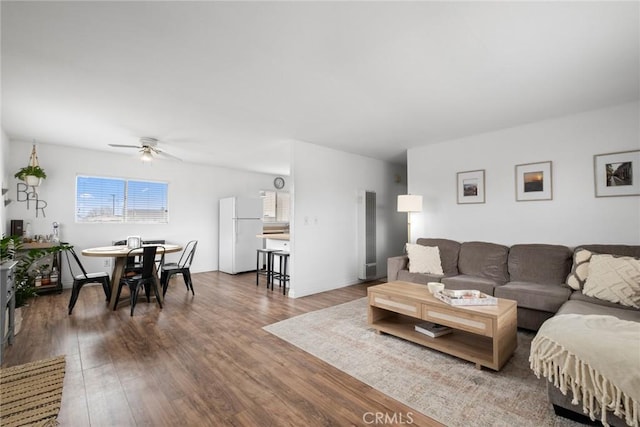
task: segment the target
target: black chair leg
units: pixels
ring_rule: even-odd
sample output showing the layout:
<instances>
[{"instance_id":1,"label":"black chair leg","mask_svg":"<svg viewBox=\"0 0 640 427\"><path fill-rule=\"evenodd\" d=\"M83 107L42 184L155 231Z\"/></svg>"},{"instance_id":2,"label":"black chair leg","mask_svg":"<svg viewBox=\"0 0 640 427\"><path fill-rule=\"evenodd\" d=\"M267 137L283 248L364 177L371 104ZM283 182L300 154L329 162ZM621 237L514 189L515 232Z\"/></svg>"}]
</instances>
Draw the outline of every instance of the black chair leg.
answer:
<instances>
[{"instance_id":1,"label":"black chair leg","mask_svg":"<svg viewBox=\"0 0 640 427\"><path fill-rule=\"evenodd\" d=\"M195 294L190 273L190 272L191 271L187 270L182 271L182 272L185 283L187 287L187 291L191 290L193 296Z\"/></svg>"},{"instance_id":2,"label":"black chair leg","mask_svg":"<svg viewBox=\"0 0 640 427\"><path fill-rule=\"evenodd\" d=\"M107 303L110 299L111 293L110 285L110 281L109 279L105 277L101 282L106 299Z\"/></svg>"},{"instance_id":3,"label":"black chair leg","mask_svg":"<svg viewBox=\"0 0 640 427\"><path fill-rule=\"evenodd\" d=\"M257 253L256 266L256 286L259 286L259 281L261 266L260 268L261 253L258 249Z\"/></svg>"},{"instance_id":4,"label":"black chair leg","mask_svg":"<svg viewBox=\"0 0 640 427\"><path fill-rule=\"evenodd\" d=\"M130 315L133 316L136 303L137 303L138 293L139 287L136 285L129 285L130 293L130 300L131 310Z\"/></svg>"},{"instance_id":5,"label":"black chair leg","mask_svg":"<svg viewBox=\"0 0 640 427\"><path fill-rule=\"evenodd\" d=\"M162 271L161 276L160 282L162 287L163 297L165 296L168 288L169 277L169 273L165 271Z\"/></svg>"},{"instance_id":6,"label":"black chair leg","mask_svg":"<svg viewBox=\"0 0 640 427\"><path fill-rule=\"evenodd\" d=\"M82 285L76 284L74 283L72 290L70 299L68 307L68 314L71 315L74 307L77 301L79 294L79 290Z\"/></svg>"},{"instance_id":7,"label":"black chair leg","mask_svg":"<svg viewBox=\"0 0 640 427\"><path fill-rule=\"evenodd\" d=\"M151 302L150 301L151 292L150 285L149 283L145 283L144 286L145 294L147 303Z\"/></svg>"},{"instance_id":8,"label":"black chair leg","mask_svg":"<svg viewBox=\"0 0 640 427\"><path fill-rule=\"evenodd\" d=\"M284 270L283 272L284 276L283 289L283 295L286 295L286 289L287 283L289 279L287 268L288 262L288 257L284 257Z\"/></svg>"},{"instance_id":9,"label":"black chair leg","mask_svg":"<svg viewBox=\"0 0 640 427\"><path fill-rule=\"evenodd\" d=\"M153 281L155 282L149 286L151 286L153 287L154 293L159 306L162 310L163 307L162 300L160 296L160 292L157 281Z\"/></svg>"},{"instance_id":10,"label":"black chair leg","mask_svg":"<svg viewBox=\"0 0 640 427\"><path fill-rule=\"evenodd\" d=\"M172 277L176 272L177 271L172 270L167 272L166 273L166 279L164 284L163 285L163 295L167 293L166 292L168 288L169 283Z\"/></svg>"}]
</instances>

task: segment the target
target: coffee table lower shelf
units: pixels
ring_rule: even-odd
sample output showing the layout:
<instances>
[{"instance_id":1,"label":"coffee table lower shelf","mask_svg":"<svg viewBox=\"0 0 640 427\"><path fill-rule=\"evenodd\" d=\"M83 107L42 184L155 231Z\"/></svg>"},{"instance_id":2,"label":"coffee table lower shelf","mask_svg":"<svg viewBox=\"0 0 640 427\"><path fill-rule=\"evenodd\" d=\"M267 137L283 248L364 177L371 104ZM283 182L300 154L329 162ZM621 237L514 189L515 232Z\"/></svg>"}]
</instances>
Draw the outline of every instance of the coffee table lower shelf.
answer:
<instances>
[{"instance_id":1,"label":"coffee table lower shelf","mask_svg":"<svg viewBox=\"0 0 640 427\"><path fill-rule=\"evenodd\" d=\"M484 366L497 370L498 369L493 362L493 343L491 338L478 335L455 329L449 334L434 338L415 331L414 326L422 321L419 319L395 313L390 313L390 315L382 319L380 319L369 325L381 333L386 333L459 358L475 363L477 368Z\"/></svg>"}]
</instances>

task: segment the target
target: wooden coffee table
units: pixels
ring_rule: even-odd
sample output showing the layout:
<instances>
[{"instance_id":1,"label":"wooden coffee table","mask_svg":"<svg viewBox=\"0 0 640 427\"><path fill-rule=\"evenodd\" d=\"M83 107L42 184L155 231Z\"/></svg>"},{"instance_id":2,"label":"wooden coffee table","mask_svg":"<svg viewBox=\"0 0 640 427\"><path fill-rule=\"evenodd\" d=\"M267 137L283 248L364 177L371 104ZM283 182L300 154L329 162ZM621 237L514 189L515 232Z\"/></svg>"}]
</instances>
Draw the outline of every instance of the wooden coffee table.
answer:
<instances>
[{"instance_id":1,"label":"wooden coffee table","mask_svg":"<svg viewBox=\"0 0 640 427\"><path fill-rule=\"evenodd\" d=\"M498 304L490 306L451 306L433 297L425 285L397 281L368 287L368 323L380 333L387 333L460 358L475 363L478 370L483 366L499 371L511 357L517 346L517 306L516 301L498 298ZM414 330L414 325L426 320L453 328L453 333L434 338L427 336Z\"/></svg>"}]
</instances>

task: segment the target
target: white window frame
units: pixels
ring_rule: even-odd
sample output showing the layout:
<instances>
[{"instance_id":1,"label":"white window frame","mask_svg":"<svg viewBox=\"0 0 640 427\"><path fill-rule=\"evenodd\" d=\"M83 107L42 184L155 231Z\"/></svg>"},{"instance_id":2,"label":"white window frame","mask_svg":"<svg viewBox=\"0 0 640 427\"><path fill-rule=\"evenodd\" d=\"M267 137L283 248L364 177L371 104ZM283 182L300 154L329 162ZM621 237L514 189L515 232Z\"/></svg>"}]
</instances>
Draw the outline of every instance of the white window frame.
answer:
<instances>
[{"instance_id":1,"label":"white window frame","mask_svg":"<svg viewBox=\"0 0 640 427\"><path fill-rule=\"evenodd\" d=\"M133 224L167 224L169 220L169 182L144 179L101 176L78 174L76 178L75 203L75 222L83 224L106 224L110 223L121 224L126 223ZM161 193L160 198L165 204L158 212L162 211L155 220L151 215L139 215L139 210L128 208L138 204L145 199L133 199L129 191L131 183L148 183L159 187ZM80 194L80 179L87 179L105 180L105 187L108 181L122 185L122 189L117 188L112 191L97 194L103 201L96 204L90 208L95 211L92 215L84 214L84 209L79 202L83 197L92 197L86 192L84 196ZM111 207L107 206L108 195L112 197ZM119 216L115 213L119 211Z\"/></svg>"}]
</instances>

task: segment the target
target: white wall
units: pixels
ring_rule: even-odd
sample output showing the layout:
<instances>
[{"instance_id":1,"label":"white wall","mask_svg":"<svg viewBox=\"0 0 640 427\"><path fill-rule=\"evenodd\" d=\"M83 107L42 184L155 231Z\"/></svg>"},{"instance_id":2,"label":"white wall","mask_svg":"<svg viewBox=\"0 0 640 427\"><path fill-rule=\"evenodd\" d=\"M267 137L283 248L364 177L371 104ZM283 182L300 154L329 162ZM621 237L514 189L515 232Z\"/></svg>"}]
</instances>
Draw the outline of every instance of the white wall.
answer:
<instances>
[{"instance_id":1,"label":"white wall","mask_svg":"<svg viewBox=\"0 0 640 427\"><path fill-rule=\"evenodd\" d=\"M484 240L508 245L529 242L564 244L570 246L587 243L607 243L640 244L640 196L595 198L594 193L593 155L597 154L640 149L640 106L636 102L456 140L408 150L408 180L410 193L424 195L424 213L412 215L412 236L444 237L460 241ZM553 162L553 201L515 202L515 165L549 160ZM458 205L456 201L456 172L484 169L486 176L486 203Z\"/></svg>"},{"instance_id":2,"label":"white wall","mask_svg":"<svg viewBox=\"0 0 640 427\"><path fill-rule=\"evenodd\" d=\"M7 166L9 154L9 140L4 130L0 128L0 172L1 188L8 189L12 178L12 173L11 175ZM6 226L7 210L3 202L0 206L0 235L4 235L9 234ZM2 199L9 199L9 195L8 192Z\"/></svg>"},{"instance_id":3,"label":"white wall","mask_svg":"<svg viewBox=\"0 0 640 427\"><path fill-rule=\"evenodd\" d=\"M406 193L405 167L302 142L295 142L292 148L293 205L291 270L292 280L289 296L299 297L349 285L358 282L356 225L358 190L376 191L377 213L377 248L378 276L386 277L386 260L388 256L401 254L406 237L406 214L396 213L396 195ZM396 175L401 177L400 183L396 182Z\"/></svg>"},{"instance_id":4,"label":"white wall","mask_svg":"<svg viewBox=\"0 0 640 427\"><path fill-rule=\"evenodd\" d=\"M77 251L90 247L110 245L113 240L122 239L129 235L139 235L147 239L160 239L183 244L192 239L199 239L199 244L192 268L193 272L218 270L218 199L230 196L243 196L258 197L259 190L272 189L274 176L265 174L158 159L151 164L144 164L132 155L124 155L45 144L38 144L37 149L40 166L46 171L48 177L39 188L39 197L47 202L44 218L33 209L27 210L27 203L12 202L3 223L6 228L10 219L22 219L31 222L34 234L51 234L53 220L61 223L61 237L76 247ZM169 223L157 225L147 224L76 224L74 220L75 198L75 179L77 174L169 181ZM10 176L9 196L16 201L16 186L18 182L12 173L28 163L32 143L12 141L8 165L9 169L5 174ZM82 257L83 264L91 271L104 271L103 258ZM177 260L178 254L171 254Z\"/></svg>"}]
</instances>

